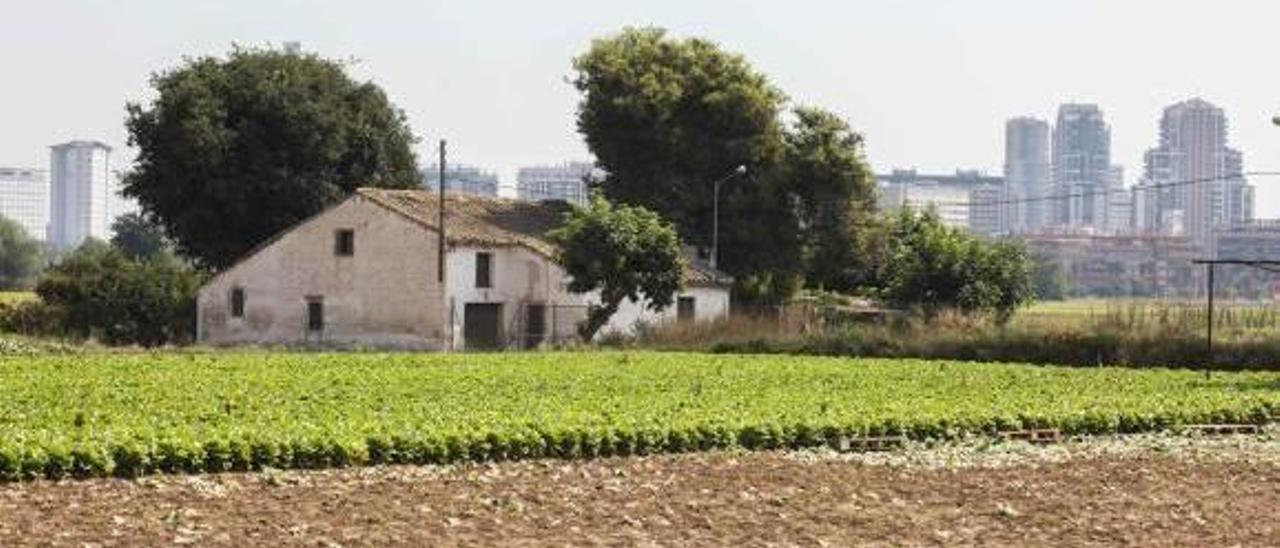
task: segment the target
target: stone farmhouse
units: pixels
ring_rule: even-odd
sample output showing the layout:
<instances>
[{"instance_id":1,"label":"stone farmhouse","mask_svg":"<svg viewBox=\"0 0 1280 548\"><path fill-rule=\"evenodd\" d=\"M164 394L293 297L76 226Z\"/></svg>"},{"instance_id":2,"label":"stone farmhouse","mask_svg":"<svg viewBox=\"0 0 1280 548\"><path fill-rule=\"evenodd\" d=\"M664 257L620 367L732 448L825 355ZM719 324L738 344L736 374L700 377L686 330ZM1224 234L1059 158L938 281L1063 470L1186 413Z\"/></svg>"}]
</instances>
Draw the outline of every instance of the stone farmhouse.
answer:
<instances>
[{"instance_id":1,"label":"stone farmhouse","mask_svg":"<svg viewBox=\"0 0 1280 548\"><path fill-rule=\"evenodd\" d=\"M439 268L438 194L423 190L362 189L349 198L269 240L201 288L198 298L197 334L199 342L216 345L253 344L272 345L323 344L412 349L480 350L526 348L572 340L588 306L599 302L597 293L578 294L567 291L567 274L553 260L555 249L544 235L562 222L569 206L562 202L528 202L453 193L446 197L444 273ZM692 259L684 271L685 287L672 306L657 314L634 302L627 302L600 333L633 331L641 322L709 320L729 315L729 278Z\"/></svg>"}]
</instances>

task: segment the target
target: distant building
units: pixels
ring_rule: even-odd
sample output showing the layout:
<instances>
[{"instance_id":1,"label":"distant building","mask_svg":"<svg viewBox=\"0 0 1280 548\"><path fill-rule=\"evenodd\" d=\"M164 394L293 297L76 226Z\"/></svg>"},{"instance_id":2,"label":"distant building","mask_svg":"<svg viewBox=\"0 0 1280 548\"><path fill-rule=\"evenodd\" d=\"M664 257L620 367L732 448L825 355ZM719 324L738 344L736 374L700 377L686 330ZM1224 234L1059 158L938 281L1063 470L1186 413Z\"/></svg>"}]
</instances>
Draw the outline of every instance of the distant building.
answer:
<instances>
[{"instance_id":1,"label":"distant building","mask_svg":"<svg viewBox=\"0 0 1280 548\"><path fill-rule=\"evenodd\" d=\"M1213 233L1216 228L1239 225L1253 218L1253 190L1243 176L1243 157L1240 151L1227 147L1228 123L1223 110L1201 99L1192 99L1166 107L1160 122L1159 145L1147 152L1144 176L1139 188L1145 195L1140 199L1145 209L1139 214L1140 228L1148 232L1184 234L1201 245L1210 246L1215 244Z\"/></svg>"},{"instance_id":2,"label":"distant building","mask_svg":"<svg viewBox=\"0 0 1280 548\"><path fill-rule=\"evenodd\" d=\"M1280 260L1280 219L1266 219L1264 220L1255 220L1231 226L1217 228L1214 234L1217 241L1215 257L1219 259L1270 260Z\"/></svg>"},{"instance_id":3,"label":"distant building","mask_svg":"<svg viewBox=\"0 0 1280 548\"><path fill-rule=\"evenodd\" d=\"M49 215L49 185L46 171L30 169L0 168L0 215L21 225L29 236L42 241L46 240Z\"/></svg>"},{"instance_id":4,"label":"distant building","mask_svg":"<svg viewBox=\"0 0 1280 548\"><path fill-rule=\"evenodd\" d=\"M1226 260L1280 260L1280 219L1252 220L1231 226L1216 226L1214 233L1214 258ZM1273 273L1242 266L1221 265L1217 267L1216 292L1224 298L1280 298L1280 278Z\"/></svg>"},{"instance_id":5,"label":"distant building","mask_svg":"<svg viewBox=\"0 0 1280 548\"><path fill-rule=\"evenodd\" d=\"M1009 120L1006 124L1005 146L1004 184L1001 194L1001 228L1004 233L1023 234L1036 232L1047 223L1047 212L1050 204L1043 199L1049 193L1051 181L1050 132L1048 122L1034 118L1022 117Z\"/></svg>"},{"instance_id":6,"label":"distant building","mask_svg":"<svg viewBox=\"0 0 1280 548\"><path fill-rule=\"evenodd\" d=\"M110 238L110 227L115 218L129 210L128 203L120 196L120 180L112 174L110 168L111 147L98 141L73 141L51 146L50 191L50 215L48 225L48 243L56 249L67 249L75 247L88 238L106 240Z\"/></svg>"},{"instance_id":7,"label":"distant building","mask_svg":"<svg viewBox=\"0 0 1280 548\"><path fill-rule=\"evenodd\" d=\"M966 230L979 235L994 235L1001 232L1001 209L1000 196L1005 184L1002 178L984 175L975 170L958 170L952 175L921 174L914 170L894 170L890 173L877 176L880 207L889 211L895 211L904 207L919 211L934 209L945 225Z\"/></svg>"},{"instance_id":8,"label":"distant building","mask_svg":"<svg viewBox=\"0 0 1280 548\"><path fill-rule=\"evenodd\" d=\"M520 168L517 175L517 195L519 199L533 201L560 200L581 205L586 203L588 194L587 181L597 170L591 163L581 162L572 162L553 166L534 166Z\"/></svg>"},{"instance_id":9,"label":"distant building","mask_svg":"<svg viewBox=\"0 0 1280 548\"><path fill-rule=\"evenodd\" d=\"M497 197L499 188L499 179L496 173L484 171L479 168L465 165L447 165L445 175L447 186L447 190L480 196ZM434 164L423 171L423 186L428 189L438 189L439 176L439 164Z\"/></svg>"},{"instance_id":10,"label":"distant building","mask_svg":"<svg viewBox=\"0 0 1280 548\"><path fill-rule=\"evenodd\" d=\"M1111 141L1110 128L1104 121L1102 112L1095 104L1064 104L1059 109L1052 140L1052 184L1050 206L1050 222L1059 227L1085 232L1107 233L1110 217L1107 211L1113 178L1113 167L1111 163Z\"/></svg>"},{"instance_id":11,"label":"distant building","mask_svg":"<svg viewBox=\"0 0 1280 548\"><path fill-rule=\"evenodd\" d=\"M1061 265L1072 294L1078 296L1113 297L1190 297L1198 295L1203 288L1201 270L1191 262L1202 257L1202 247L1183 237L1139 235L1038 234L1023 237L1029 252L1035 256L1044 257Z\"/></svg>"},{"instance_id":12,"label":"distant building","mask_svg":"<svg viewBox=\"0 0 1280 548\"><path fill-rule=\"evenodd\" d=\"M1116 235L1125 234L1133 232L1133 196L1131 191L1127 189L1124 183L1124 172L1121 166L1112 166L1108 183L1108 193L1106 197L1106 208L1107 220L1104 233Z\"/></svg>"}]
</instances>

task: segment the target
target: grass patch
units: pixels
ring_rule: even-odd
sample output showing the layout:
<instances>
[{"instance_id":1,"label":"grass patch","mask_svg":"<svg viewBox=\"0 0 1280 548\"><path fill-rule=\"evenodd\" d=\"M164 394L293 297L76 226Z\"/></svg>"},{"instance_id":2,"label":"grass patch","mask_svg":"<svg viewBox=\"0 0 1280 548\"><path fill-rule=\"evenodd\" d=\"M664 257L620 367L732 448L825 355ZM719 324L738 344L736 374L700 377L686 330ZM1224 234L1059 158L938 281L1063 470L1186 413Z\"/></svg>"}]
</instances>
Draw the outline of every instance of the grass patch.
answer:
<instances>
[{"instance_id":1,"label":"grass patch","mask_svg":"<svg viewBox=\"0 0 1280 548\"><path fill-rule=\"evenodd\" d=\"M123 354L0 359L0 478L9 479L287 468L314 468L370 464L436 463L553 457L576 458L729 448L763 449L819 447L857 436L900 435L916 440L949 439L1027 428L1059 428L1068 433L1140 432L1193 422L1269 422L1280 408L1280 373L1224 373L1207 381L1195 372L1170 370L1081 369L899 360L629 352L467 355L301 354Z\"/></svg>"}]
</instances>

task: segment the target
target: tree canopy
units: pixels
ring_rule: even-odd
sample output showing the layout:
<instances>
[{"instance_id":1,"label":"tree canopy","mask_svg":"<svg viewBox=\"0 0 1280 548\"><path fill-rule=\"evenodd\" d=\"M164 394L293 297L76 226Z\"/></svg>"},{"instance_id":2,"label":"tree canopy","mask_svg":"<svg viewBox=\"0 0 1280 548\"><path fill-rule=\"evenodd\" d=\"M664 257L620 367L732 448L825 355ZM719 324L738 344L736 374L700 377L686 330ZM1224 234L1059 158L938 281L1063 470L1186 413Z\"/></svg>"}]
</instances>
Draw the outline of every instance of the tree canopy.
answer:
<instances>
[{"instance_id":1,"label":"tree canopy","mask_svg":"<svg viewBox=\"0 0 1280 548\"><path fill-rule=\"evenodd\" d=\"M30 289L41 268L43 259L43 247L41 242L30 236L20 224L0 215L0 290Z\"/></svg>"},{"instance_id":2,"label":"tree canopy","mask_svg":"<svg viewBox=\"0 0 1280 548\"><path fill-rule=\"evenodd\" d=\"M781 300L803 284L847 291L863 281L855 247L860 231L875 216L874 185L862 153L862 139L838 114L804 106L786 110L786 96L743 58L707 40L670 38L662 28L629 28L614 36L594 41L589 51L575 59L575 86L583 94L578 111L578 129L608 176L598 184L608 198L620 203L645 206L673 222L685 242L711 247L714 183L741 165L747 167L747 176L726 181L720 195L720 266L738 279L738 297L750 300Z\"/></svg>"},{"instance_id":3,"label":"tree canopy","mask_svg":"<svg viewBox=\"0 0 1280 548\"><path fill-rule=\"evenodd\" d=\"M170 245L163 233L163 229L139 213L129 213L116 218L112 225L112 232L111 245L119 249L130 259L147 259L167 251Z\"/></svg>"},{"instance_id":4,"label":"tree canopy","mask_svg":"<svg viewBox=\"0 0 1280 548\"><path fill-rule=\"evenodd\" d=\"M583 94L577 117L578 128L606 175L600 186L609 200L646 207L671 220L688 240L709 245L711 235L712 183L742 165L752 168L773 163L781 149L778 114L785 97L762 74L754 70L741 55L728 53L705 39L671 39L662 28L628 28L616 36L595 40L589 51L574 60L575 86Z\"/></svg>"},{"instance_id":5,"label":"tree canopy","mask_svg":"<svg viewBox=\"0 0 1280 548\"><path fill-rule=\"evenodd\" d=\"M138 148L138 157L124 180L124 194L137 200L147 214L154 217L182 252L208 267L225 267L261 241L340 200L362 186L409 188L420 184L411 144L414 140L403 113L392 105L378 85L351 80L341 64L312 55L277 51L235 49L227 58L203 57L151 77L157 96L149 105L127 104L129 144Z\"/></svg>"},{"instance_id":6,"label":"tree canopy","mask_svg":"<svg viewBox=\"0 0 1280 548\"><path fill-rule=\"evenodd\" d=\"M558 261L570 276L569 290L578 293L599 290L601 303L589 311L587 319L580 327L580 333L588 342L608 322L624 300L643 302L648 309L659 311L671 305L676 293L681 287L683 265L677 233L673 227L653 212L638 206L613 206L597 193L586 208L575 208L563 225L551 233L550 237L559 247Z\"/></svg>"},{"instance_id":7,"label":"tree canopy","mask_svg":"<svg viewBox=\"0 0 1280 548\"><path fill-rule=\"evenodd\" d=\"M794 109L796 121L786 137L786 155L782 168L794 196L804 249L805 275L809 285L847 292L855 290L868 280L867 273L872 266L859 251L860 239L875 220L876 206L875 181L862 152L863 138L836 114L818 108L801 107Z\"/></svg>"},{"instance_id":8,"label":"tree canopy","mask_svg":"<svg viewBox=\"0 0 1280 548\"><path fill-rule=\"evenodd\" d=\"M1035 299L1031 276L1031 262L1023 245L1011 241L985 242L959 229L945 226L933 211L917 212L905 207L895 216L887 218L886 237L879 241L884 247L876 254L879 270L877 283L881 298L892 305L923 310L928 315L943 309L954 309L966 313L990 312L1001 322L1007 321L1015 310Z\"/></svg>"}]
</instances>

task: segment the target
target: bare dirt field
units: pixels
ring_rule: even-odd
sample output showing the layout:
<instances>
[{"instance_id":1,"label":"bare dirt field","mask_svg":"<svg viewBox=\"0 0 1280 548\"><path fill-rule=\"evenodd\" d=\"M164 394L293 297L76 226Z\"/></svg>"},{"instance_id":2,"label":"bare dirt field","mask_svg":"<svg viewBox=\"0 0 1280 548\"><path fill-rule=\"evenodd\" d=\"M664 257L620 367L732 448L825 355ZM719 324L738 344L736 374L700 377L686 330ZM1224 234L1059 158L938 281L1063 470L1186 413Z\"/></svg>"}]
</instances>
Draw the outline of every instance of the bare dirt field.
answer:
<instances>
[{"instance_id":1,"label":"bare dirt field","mask_svg":"<svg viewBox=\"0 0 1280 548\"><path fill-rule=\"evenodd\" d=\"M571 462L549 461L444 467L401 467L309 472L280 472L0 485L0 546L277 545L291 546L450 545L640 545L839 546L862 545L1109 545L1280 546L1280 444L1272 438L1243 437L1198 441L1170 438L1093 442L1038 448L1017 444L906 449L890 453L843 455L831 453L720 453Z\"/></svg>"}]
</instances>

